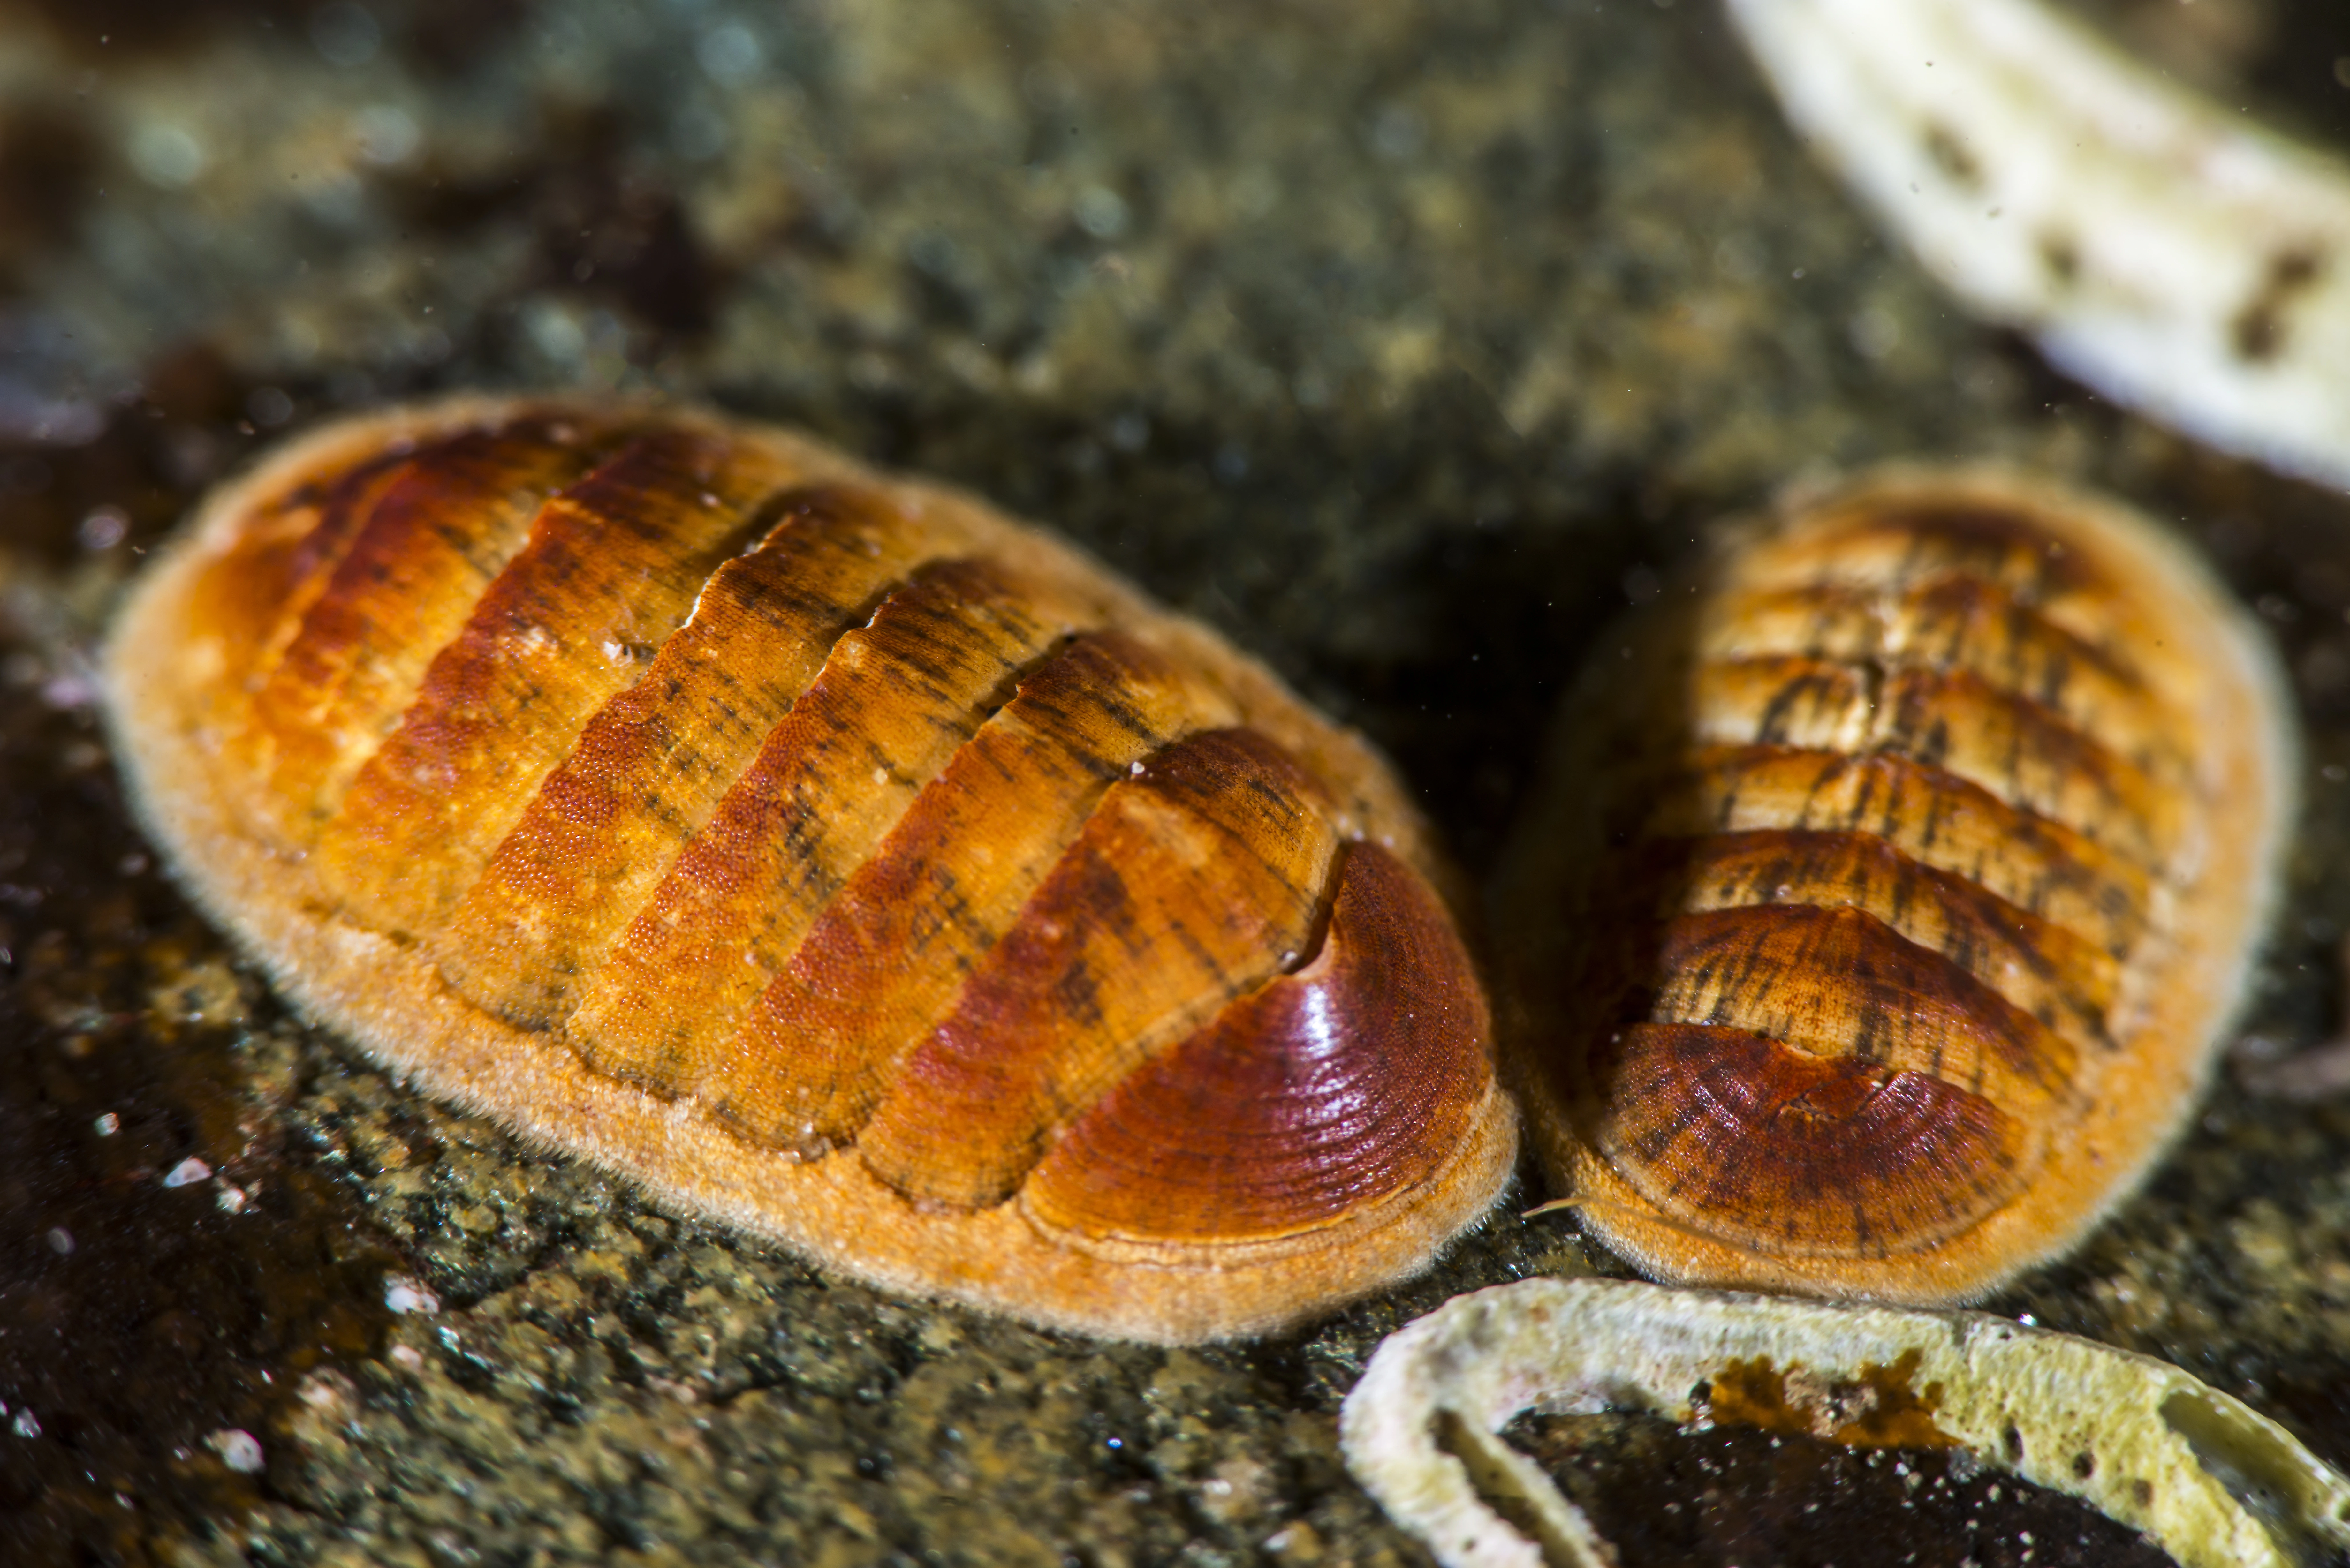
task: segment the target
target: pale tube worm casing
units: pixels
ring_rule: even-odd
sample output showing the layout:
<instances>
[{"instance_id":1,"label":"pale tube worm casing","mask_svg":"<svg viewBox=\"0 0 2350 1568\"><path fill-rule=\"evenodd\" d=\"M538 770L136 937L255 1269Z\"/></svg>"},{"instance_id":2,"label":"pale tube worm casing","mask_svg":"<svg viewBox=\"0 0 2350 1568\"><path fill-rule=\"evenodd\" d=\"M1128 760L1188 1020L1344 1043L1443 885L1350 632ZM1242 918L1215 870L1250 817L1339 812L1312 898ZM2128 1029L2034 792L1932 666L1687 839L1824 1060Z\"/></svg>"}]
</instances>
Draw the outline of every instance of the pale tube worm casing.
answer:
<instances>
[{"instance_id":1,"label":"pale tube worm casing","mask_svg":"<svg viewBox=\"0 0 2350 1568\"><path fill-rule=\"evenodd\" d=\"M2350 1549L2350 1484L2272 1421L2162 1361L1980 1313L1928 1313L1669 1289L1627 1281L1535 1279L1461 1295L1387 1338L1343 1407L1340 1441L1348 1469L1396 1521L1451 1568L1598 1568L1615 1554L1534 1464L1495 1435L1523 1410L1586 1414L1607 1408L1645 1408L1676 1420L1742 1418L1856 1445L1958 1447L2033 1484L2073 1496L2148 1536L2189 1568L2282 1568ZM1531 1541L1479 1495L1510 1497L1541 1538Z\"/></svg>"},{"instance_id":2,"label":"pale tube worm casing","mask_svg":"<svg viewBox=\"0 0 2350 1568\"><path fill-rule=\"evenodd\" d=\"M1726 0L1727 7L1796 128L1936 278L1981 316L2026 331L2055 365L2105 394L2209 443L2335 486L2350 486L2350 168L2178 86L2033 0Z\"/></svg>"}]
</instances>

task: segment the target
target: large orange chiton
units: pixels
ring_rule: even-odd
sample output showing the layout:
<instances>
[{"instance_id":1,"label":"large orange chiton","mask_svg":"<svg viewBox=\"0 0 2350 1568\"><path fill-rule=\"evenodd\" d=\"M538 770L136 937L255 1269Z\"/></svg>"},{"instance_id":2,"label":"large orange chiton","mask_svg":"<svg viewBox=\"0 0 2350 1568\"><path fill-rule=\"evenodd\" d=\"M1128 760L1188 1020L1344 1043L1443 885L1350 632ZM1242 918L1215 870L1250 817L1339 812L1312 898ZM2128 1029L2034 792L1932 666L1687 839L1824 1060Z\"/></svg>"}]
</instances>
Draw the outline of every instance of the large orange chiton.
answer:
<instances>
[{"instance_id":1,"label":"large orange chiton","mask_svg":"<svg viewBox=\"0 0 2350 1568\"><path fill-rule=\"evenodd\" d=\"M303 1008L434 1092L636 1179L678 1207L769 1235L868 1282L1091 1332L1173 1342L1265 1330L1413 1272L1492 1201L1513 1160L1515 1112L1494 1081L1487 1002L1442 896L1447 873L1381 761L1204 628L1157 608L1071 549L950 491L885 478L788 432L675 410L472 400L357 419L301 440L215 498L127 606L109 651L110 718L135 799L188 887Z\"/></svg>"},{"instance_id":2,"label":"large orange chiton","mask_svg":"<svg viewBox=\"0 0 2350 1568\"><path fill-rule=\"evenodd\" d=\"M2263 638L2202 568L2150 522L2113 504L2001 471L1885 472L1742 529L1603 649L1561 725L1551 785L1530 817L1502 900L1506 960L1527 1012L1519 1072L1534 1138L1593 1233L1661 1278L1922 1303L1969 1300L2072 1244L2143 1175L2189 1112L2249 977L2293 813L2295 743L2281 681Z\"/></svg>"}]
</instances>

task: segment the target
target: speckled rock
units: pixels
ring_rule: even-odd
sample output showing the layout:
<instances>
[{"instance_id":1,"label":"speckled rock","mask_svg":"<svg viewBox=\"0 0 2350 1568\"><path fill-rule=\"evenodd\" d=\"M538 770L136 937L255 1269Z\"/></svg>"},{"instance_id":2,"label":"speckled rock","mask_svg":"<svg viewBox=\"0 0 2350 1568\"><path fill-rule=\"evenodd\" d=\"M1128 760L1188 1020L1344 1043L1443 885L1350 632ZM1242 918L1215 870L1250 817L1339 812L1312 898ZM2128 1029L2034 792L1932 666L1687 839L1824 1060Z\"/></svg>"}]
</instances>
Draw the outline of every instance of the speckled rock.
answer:
<instances>
[{"instance_id":1,"label":"speckled rock","mask_svg":"<svg viewBox=\"0 0 2350 1568\"><path fill-rule=\"evenodd\" d=\"M1546 1270L1615 1269L1560 1216L1503 1212L1428 1279L1283 1342L1180 1353L1080 1343L879 1296L649 1209L624 1187L422 1100L286 1016L149 865L112 788L79 659L126 573L203 485L273 435L331 410L454 385L654 388L799 422L880 461L929 470L1062 527L1164 597L1218 624L1391 750L1471 869L1484 868L1527 774L1544 712L1586 641L1714 516L1797 474L1895 454L2003 454L2115 487L2192 531L2283 639L2312 727L2307 828L2251 1033L2272 1057L2334 1033L2350 894L2350 504L2210 457L2098 404L1955 313L1804 159L1712 8L1700 0L1280 0L1280 4L411 0L11 0L0 8L0 1554L14 1560L212 1563L1416 1563L1337 1463L1333 1414L1378 1336L1456 1291ZM2080 1256L1993 1304L2171 1358L2350 1460L2350 1104L2262 1099L2227 1085L2178 1158ZM2255 109L2350 151L2350 44L2329 0L2102 0L2082 6L2154 53L2186 48ZM1521 1433L1536 1453L1589 1437L1634 1509L1692 1506L1690 1456L1624 1428ZM1762 1522L1780 1560L1816 1560L1770 1461L1731 1451L1697 1460L1715 1518ZM1763 1561L1752 1533L1677 1532L1652 1513L1653 1561ZM1966 1507L1985 1541L2070 1527L2022 1521L1977 1492Z\"/></svg>"}]
</instances>

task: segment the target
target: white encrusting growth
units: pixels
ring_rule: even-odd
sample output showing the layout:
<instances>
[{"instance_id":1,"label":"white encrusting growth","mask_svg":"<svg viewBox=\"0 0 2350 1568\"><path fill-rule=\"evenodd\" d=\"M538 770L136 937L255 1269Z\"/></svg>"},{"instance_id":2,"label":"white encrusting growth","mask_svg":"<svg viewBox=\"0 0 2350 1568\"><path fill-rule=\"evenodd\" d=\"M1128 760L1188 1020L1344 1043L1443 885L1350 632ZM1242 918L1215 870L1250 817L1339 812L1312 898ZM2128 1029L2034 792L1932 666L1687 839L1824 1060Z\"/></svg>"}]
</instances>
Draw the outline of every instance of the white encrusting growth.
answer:
<instances>
[{"instance_id":1,"label":"white encrusting growth","mask_svg":"<svg viewBox=\"0 0 2350 1568\"><path fill-rule=\"evenodd\" d=\"M1953 1445L2037 1485L2072 1495L2147 1535L2188 1568L2279 1568L2350 1550L2350 1483L2269 1419L2161 1361L1991 1315L1818 1304L1777 1298L1669 1289L1627 1281L1535 1279L1460 1296L1387 1338L1344 1404L1342 1449L1355 1479L1449 1568L1598 1568L1616 1560L1586 1519L1532 1461L1494 1435L1523 1410L1581 1414L1630 1407L1682 1420L1723 1417L1739 1392L1783 1426L1841 1440ZM1541 1538L1531 1541L1483 1500L1507 1495Z\"/></svg>"},{"instance_id":2,"label":"white encrusting growth","mask_svg":"<svg viewBox=\"0 0 2350 1568\"><path fill-rule=\"evenodd\" d=\"M2181 88L2033 0L1725 0L1794 123L1933 275L1978 313L2028 332L2053 362L2094 388L2207 442L2336 486L2350 488L2350 168Z\"/></svg>"}]
</instances>

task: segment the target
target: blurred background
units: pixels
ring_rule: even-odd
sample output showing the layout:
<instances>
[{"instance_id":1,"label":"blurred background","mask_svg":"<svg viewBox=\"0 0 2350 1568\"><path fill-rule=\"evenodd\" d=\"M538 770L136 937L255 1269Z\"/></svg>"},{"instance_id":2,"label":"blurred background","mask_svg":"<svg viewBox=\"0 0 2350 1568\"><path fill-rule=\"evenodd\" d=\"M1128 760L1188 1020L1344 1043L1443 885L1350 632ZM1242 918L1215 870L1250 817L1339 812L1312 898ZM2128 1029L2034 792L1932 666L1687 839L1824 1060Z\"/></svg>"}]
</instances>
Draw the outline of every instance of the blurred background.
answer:
<instances>
[{"instance_id":1,"label":"blurred background","mask_svg":"<svg viewBox=\"0 0 2350 1568\"><path fill-rule=\"evenodd\" d=\"M124 816L95 719L87 653L122 581L203 488L272 440L329 413L445 389L531 387L673 395L796 422L878 462L926 470L1066 531L1162 597L1222 628L1394 754L1471 874L1490 867L1579 650L1723 515L1794 481L1895 455L2002 455L2123 491L2195 537L2279 635L2310 720L2309 823L2246 1051L2272 1057L2335 1033L2350 888L2350 502L2195 448L2054 376L2019 338L1970 324L1810 164L1711 0L0 0L0 1553L23 1563L1417 1562L1337 1467L1329 1420L1378 1335L1454 1291L1539 1270L1616 1269L1558 1216L1499 1219L1430 1281L1282 1343L1185 1354L1088 1345L885 1299L647 1209L627 1191L409 1095L288 1016L174 896ZM2350 1460L2350 1111L2226 1085L2182 1156L2084 1255L1995 1304L2175 1359ZM1857 1461L1608 1419L1528 1426L1536 1451L1601 1467L1583 1486L1634 1562L1876 1561L1916 1491ZM2334 0L2079 0L2072 8L2149 62L2350 158L2350 28ZM2022 1515L1960 1476L1937 1480L1963 1523L1916 1524L1918 1562L2128 1561L2091 1516Z\"/></svg>"}]
</instances>

